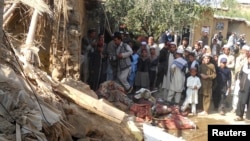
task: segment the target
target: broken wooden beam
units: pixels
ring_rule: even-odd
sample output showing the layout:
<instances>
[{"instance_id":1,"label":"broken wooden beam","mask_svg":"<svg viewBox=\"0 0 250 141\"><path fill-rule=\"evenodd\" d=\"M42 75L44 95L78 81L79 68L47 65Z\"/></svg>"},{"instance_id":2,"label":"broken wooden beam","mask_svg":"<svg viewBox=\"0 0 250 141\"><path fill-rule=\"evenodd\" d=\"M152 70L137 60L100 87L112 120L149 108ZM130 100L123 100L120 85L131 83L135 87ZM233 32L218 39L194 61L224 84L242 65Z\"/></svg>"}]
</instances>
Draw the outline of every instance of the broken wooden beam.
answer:
<instances>
[{"instance_id":1,"label":"broken wooden beam","mask_svg":"<svg viewBox=\"0 0 250 141\"><path fill-rule=\"evenodd\" d=\"M6 21L15 10L18 5L18 3L16 2L14 3L13 3L9 9L4 13L3 17L3 21L5 24Z\"/></svg>"},{"instance_id":2,"label":"broken wooden beam","mask_svg":"<svg viewBox=\"0 0 250 141\"><path fill-rule=\"evenodd\" d=\"M131 120L127 121L127 126L130 131L134 136L136 139L136 140L141 141L145 140L144 139L143 135L139 128L138 128L134 122L135 121L129 121Z\"/></svg>"},{"instance_id":3,"label":"broken wooden beam","mask_svg":"<svg viewBox=\"0 0 250 141\"><path fill-rule=\"evenodd\" d=\"M21 136L21 131L20 126L17 122L16 125L16 141L22 141Z\"/></svg>"},{"instance_id":4,"label":"broken wooden beam","mask_svg":"<svg viewBox=\"0 0 250 141\"><path fill-rule=\"evenodd\" d=\"M65 84L59 84L56 86L52 86L53 90L62 96L67 98L74 102L76 104L83 108L88 110L94 113L112 121L116 122L120 124L123 120L126 114L122 111L108 104L101 99L100 100L92 97L72 87Z\"/></svg>"}]
</instances>

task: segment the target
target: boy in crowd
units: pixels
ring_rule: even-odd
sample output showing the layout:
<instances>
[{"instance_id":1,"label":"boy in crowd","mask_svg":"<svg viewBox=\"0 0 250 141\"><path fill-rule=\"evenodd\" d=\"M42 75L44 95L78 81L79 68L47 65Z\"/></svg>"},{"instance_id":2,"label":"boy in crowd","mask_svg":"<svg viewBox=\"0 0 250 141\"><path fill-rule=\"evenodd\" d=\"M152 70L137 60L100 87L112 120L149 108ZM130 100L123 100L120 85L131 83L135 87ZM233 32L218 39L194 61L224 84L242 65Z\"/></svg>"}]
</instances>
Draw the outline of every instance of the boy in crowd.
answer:
<instances>
[{"instance_id":1,"label":"boy in crowd","mask_svg":"<svg viewBox=\"0 0 250 141\"><path fill-rule=\"evenodd\" d=\"M208 111L210 106L212 91L213 80L216 76L216 72L214 64L211 63L211 55L209 54L204 54L203 56L203 60L199 70L200 71L201 83L202 84L201 91L203 101L202 102L203 108L203 112L199 113L199 115L204 116L208 115Z\"/></svg>"},{"instance_id":2,"label":"boy in crowd","mask_svg":"<svg viewBox=\"0 0 250 141\"><path fill-rule=\"evenodd\" d=\"M221 115L225 115L225 108L226 98L229 92L231 84L231 70L226 66L227 62L227 58L221 58L220 61L220 65L217 70L217 89L219 101L217 102L221 102L218 104L220 105L219 110Z\"/></svg>"},{"instance_id":3,"label":"boy in crowd","mask_svg":"<svg viewBox=\"0 0 250 141\"><path fill-rule=\"evenodd\" d=\"M200 89L201 85L200 79L197 75L197 68L195 67L191 68L190 69L190 75L187 79L187 85L186 83L187 88L186 93L186 98L181 108L182 111L184 112L188 106L190 103L191 105L191 113L192 111L193 115L196 115L196 104L198 104L198 90Z\"/></svg>"}]
</instances>

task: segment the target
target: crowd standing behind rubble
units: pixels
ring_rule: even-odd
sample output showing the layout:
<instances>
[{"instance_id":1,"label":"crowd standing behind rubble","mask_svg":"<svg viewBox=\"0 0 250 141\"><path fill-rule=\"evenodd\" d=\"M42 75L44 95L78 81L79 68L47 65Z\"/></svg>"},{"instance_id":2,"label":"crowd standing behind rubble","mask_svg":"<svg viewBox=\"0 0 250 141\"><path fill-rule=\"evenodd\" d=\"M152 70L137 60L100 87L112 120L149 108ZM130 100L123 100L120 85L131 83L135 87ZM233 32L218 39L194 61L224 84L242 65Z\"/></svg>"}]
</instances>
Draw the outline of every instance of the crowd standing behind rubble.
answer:
<instances>
[{"instance_id":1,"label":"crowd standing behind rubble","mask_svg":"<svg viewBox=\"0 0 250 141\"><path fill-rule=\"evenodd\" d=\"M157 43L152 36L145 38L139 38L135 41L131 39L128 32L115 32L110 42L106 44L104 40L104 34L99 34L96 39L96 31L91 29L82 41L82 49L81 80L89 85L100 97L104 97L112 101L120 101L131 107L134 102L132 97L142 88L148 90L157 92L153 97L159 102L163 103L168 106L174 105L179 108L180 112L187 112L191 107L193 115L204 116L209 114L210 107L213 103L214 110L219 112L222 115L226 115L226 110L227 96L233 95L232 101L227 101L231 104L232 112L236 113L236 121L243 120L244 111L246 111L246 119L250 119L250 83L250 48L246 43L245 38L245 34L238 35L234 32L227 38L223 37L220 31L212 37L210 46L208 46L209 41L207 32L205 32L201 38L191 46L187 37L182 38L172 31L165 31L162 35ZM104 87L110 89L110 91L115 89L114 83L120 83L119 92L115 91L111 94L103 91Z\"/></svg>"}]
</instances>

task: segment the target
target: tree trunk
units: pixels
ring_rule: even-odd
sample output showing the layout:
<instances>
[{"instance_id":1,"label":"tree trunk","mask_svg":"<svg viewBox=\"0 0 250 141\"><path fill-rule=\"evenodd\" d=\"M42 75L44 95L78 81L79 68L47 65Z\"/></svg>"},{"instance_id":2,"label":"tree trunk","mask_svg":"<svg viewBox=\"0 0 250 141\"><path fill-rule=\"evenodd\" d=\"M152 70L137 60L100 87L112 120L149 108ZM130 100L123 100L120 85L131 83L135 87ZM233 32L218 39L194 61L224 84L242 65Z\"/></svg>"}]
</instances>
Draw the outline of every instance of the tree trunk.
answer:
<instances>
[{"instance_id":1,"label":"tree trunk","mask_svg":"<svg viewBox=\"0 0 250 141\"><path fill-rule=\"evenodd\" d=\"M33 14L32 17L30 24L28 33L25 44L28 45L33 45L35 34L36 29L37 25L38 15L39 15L38 10L35 9Z\"/></svg>"},{"instance_id":2,"label":"tree trunk","mask_svg":"<svg viewBox=\"0 0 250 141\"><path fill-rule=\"evenodd\" d=\"M0 0L0 26L1 24L0 29L0 46L3 42L3 39L2 41L3 38L3 34L2 29L3 25L2 27L3 23L3 14L4 4L4 0Z\"/></svg>"}]
</instances>

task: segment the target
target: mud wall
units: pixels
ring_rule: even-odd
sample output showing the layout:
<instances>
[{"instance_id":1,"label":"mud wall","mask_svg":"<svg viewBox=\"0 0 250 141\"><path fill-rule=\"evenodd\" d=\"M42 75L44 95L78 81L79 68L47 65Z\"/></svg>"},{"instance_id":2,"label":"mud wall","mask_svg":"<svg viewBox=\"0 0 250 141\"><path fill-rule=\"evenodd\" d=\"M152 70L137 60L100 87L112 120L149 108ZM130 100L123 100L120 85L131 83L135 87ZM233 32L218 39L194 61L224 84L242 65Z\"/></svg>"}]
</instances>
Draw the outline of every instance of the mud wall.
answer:
<instances>
[{"instance_id":1,"label":"mud wall","mask_svg":"<svg viewBox=\"0 0 250 141\"><path fill-rule=\"evenodd\" d=\"M0 26L1 24L0 31L0 39L2 39L3 35L2 31L3 19L3 10L4 4L4 0L0 0ZM0 40L0 46L2 44L2 40Z\"/></svg>"},{"instance_id":2,"label":"mud wall","mask_svg":"<svg viewBox=\"0 0 250 141\"><path fill-rule=\"evenodd\" d=\"M50 52L50 70L52 73L52 77L56 80L60 80L63 78L71 78L75 80L79 80L80 72L79 74L80 66L80 58L81 40L82 36L85 31L85 22L83 22L85 18L85 11L84 0L66 0L67 2L67 10L67 17L64 16L66 15L60 15L56 17L55 21L60 21L57 23L59 27L55 27L53 30L52 45ZM65 14L65 8L64 10L62 14Z\"/></svg>"}]
</instances>

